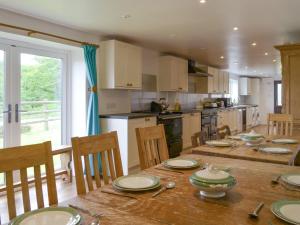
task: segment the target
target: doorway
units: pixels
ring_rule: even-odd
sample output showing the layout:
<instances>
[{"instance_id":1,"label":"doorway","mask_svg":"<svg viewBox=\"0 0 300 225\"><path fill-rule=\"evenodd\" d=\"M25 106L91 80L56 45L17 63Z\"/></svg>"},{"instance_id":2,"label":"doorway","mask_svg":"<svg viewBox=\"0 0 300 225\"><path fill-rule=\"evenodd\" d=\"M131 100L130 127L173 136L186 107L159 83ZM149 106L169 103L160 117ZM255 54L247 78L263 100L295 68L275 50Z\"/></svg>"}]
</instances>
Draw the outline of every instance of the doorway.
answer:
<instances>
[{"instance_id":1,"label":"doorway","mask_svg":"<svg viewBox=\"0 0 300 225\"><path fill-rule=\"evenodd\" d=\"M32 144L50 140L53 147L66 144L67 134L67 118L66 114L67 78L67 54L57 51L36 46L30 46L23 43L15 42L5 42L0 42L0 110L4 113L0 113L0 148ZM55 156L54 161L55 169L61 169L61 164L60 156ZM0 187L5 182L3 174L0 174ZM33 170L29 167L28 172L29 179L33 174ZM14 180L19 181L19 175L14 172Z\"/></svg>"},{"instance_id":2,"label":"doorway","mask_svg":"<svg viewBox=\"0 0 300 225\"><path fill-rule=\"evenodd\" d=\"M282 113L282 81L274 81L274 113Z\"/></svg>"}]
</instances>

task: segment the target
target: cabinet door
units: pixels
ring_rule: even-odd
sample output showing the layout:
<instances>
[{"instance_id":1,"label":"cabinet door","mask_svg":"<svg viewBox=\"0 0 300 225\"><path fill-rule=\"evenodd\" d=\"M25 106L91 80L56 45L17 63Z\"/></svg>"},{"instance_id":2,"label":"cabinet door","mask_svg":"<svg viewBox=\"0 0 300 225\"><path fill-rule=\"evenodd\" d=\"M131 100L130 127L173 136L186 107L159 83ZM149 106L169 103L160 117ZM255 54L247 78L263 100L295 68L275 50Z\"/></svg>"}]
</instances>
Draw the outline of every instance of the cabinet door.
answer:
<instances>
[{"instance_id":1,"label":"cabinet door","mask_svg":"<svg viewBox=\"0 0 300 225\"><path fill-rule=\"evenodd\" d=\"M213 76L209 76L207 79L208 85L207 83L208 88L206 89L208 89L208 93L216 93L214 92L215 88L214 90L214 85L215 77L214 79L215 69L211 67L208 67L208 73Z\"/></svg>"},{"instance_id":2,"label":"cabinet door","mask_svg":"<svg viewBox=\"0 0 300 225\"><path fill-rule=\"evenodd\" d=\"M130 45L128 45L127 50L127 64L126 79L128 84L130 88L141 88L142 86L142 55L141 48L136 46Z\"/></svg>"},{"instance_id":3,"label":"cabinet door","mask_svg":"<svg viewBox=\"0 0 300 225\"><path fill-rule=\"evenodd\" d=\"M179 91L187 92L188 90L188 64L187 60L179 59L178 58L177 69L177 73L178 87Z\"/></svg>"},{"instance_id":4,"label":"cabinet door","mask_svg":"<svg viewBox=\"0 0 300 225\"><path fill-rule=\"evenodd\" d=\"M190 128L191 132L190 136L194 135L196 133L201 131L201 118L200 113L191 113L190 116Z\"/></svg>"},{"instance_id":5,"label":"cabinet door","mask_svg":"<svg viewBox=\"0 0 300 225\"><path fill-rule=\"evenodd\" d=\"M219 74L218 69L214 69L213 84L214 93L218 93L219 91Z\"/></svg>"},{"instance_id":6,"label":"cabinet door","mask_svg":"<svg viewBox=\"0 0 300 225\"><path fill-rule=\"evenodd\" d=\"M182 123L182 129L183 133L182 137L183 141L183 147L184 149L190 147L191 145L191 137L192 133L191 135L190 120L190 114L183 114Z\"/></svg>"},{"instance_id":7,"label":"cabinet door","mask_svg":"<svg viewBox=\"0 0 300 225\"><path fill-rule=\"evenodd\" d=\"M224 86L223 91L224 89L224 93L229 94L229 73L227 72L223 72L223 82Z\"/></svg>"},{"instance_id":8,"label":"cabinet door","mask_svg":"<svg viewBox=\"0 0 300 225\"><path fill-rule=\"evenodd\" d=\"M114 81L115 79L115 87L128 87L129 85L128 81L127 80L127 66L128 62L127 45L124 43L117 41L115 43L115 65L114 63L115 70L114 77L115 75Z\"/></svg>"},{"instance_id":9,"label":"cabinet door","mask_svg":"<svg viewBox=\"0 0 300 225\"><path fill-rule=\"evenodd\" d=\"M219 70L218 77L218 93L224 93L224 72Z\"/></svg>"}]
</instances>

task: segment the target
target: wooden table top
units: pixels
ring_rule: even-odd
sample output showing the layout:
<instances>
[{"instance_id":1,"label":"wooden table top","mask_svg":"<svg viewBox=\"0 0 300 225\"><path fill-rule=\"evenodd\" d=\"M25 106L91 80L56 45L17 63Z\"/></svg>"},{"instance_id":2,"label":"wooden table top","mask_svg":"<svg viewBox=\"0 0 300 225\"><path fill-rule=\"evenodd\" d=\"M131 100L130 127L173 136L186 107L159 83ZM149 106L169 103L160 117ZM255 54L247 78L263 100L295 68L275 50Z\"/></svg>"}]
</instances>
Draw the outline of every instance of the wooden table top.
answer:
<instances>
[{"instance_id":1,"label":"wooden table top","mask_svg":"<svg viewBox=\"0 0 300 225\"><path fill-rule=\"evenodd\" d=\"M299 168L282 165L216 157L193 155L185 155L184 157L197 159L204 163L210 163L216 165L229 166L231 169L231 173L237 180L237 184L223 199L207 199L200 197L198 190L189 183L188 178L195 170L183 170L183 174L167 171L163 171L151 168L141 172L162 177L160 182L164 183L170 180L176 182L176 188L167 191L154 198L151 197L154 191L145 192L134 195L136 199L104 193L99 189L82 196L79 196L61 205L72 204L89 210L94 213L99 213L103 215L101 218L101 225L108 224L122 225L133 224L169 224L192 225L196 224L211 225L221 224L224 225L234 225L255 224L268 225L270 221L274 225L284 224L281 220L277 219L270 211L270 205L275 201L282 199L300 199L300 190L296 191L288 190L280 184L272 187L271 182L273 177L279 174L291 172L299 172ZM261 200L266 204L260 213L259 219L250 219L247 214L253 210ZM83 224L88 225L93 219L84 213L82 215L84 219ZM103 188L108 188L112 190L112 187L109 185Z\"/></svg>"},{"instance_id":2,"label":"wooden table top","mask_svg":"<svg viewBox=\"0 0 300 225\"><path fill-rule=\"evenodd\" d=\"M272 154L259 151L254 147L246 146L245 142L241 141L235 141L237 145L235 148L229 147L213 147L205 145L197 147L192 149L192 154L197 154L222 157L247 160L262 162L280 164L288 165L289 162L293 155L297 150L299 144L274 144L270 141L262 143L263 147L281 147L290 149L293 152L286 154ZM300 142L300 136L293 136L288 139L296 139ZM272 138L268 138L265 140L272 140L281 137L274 137Z\"/></svg>"}]
</instances>

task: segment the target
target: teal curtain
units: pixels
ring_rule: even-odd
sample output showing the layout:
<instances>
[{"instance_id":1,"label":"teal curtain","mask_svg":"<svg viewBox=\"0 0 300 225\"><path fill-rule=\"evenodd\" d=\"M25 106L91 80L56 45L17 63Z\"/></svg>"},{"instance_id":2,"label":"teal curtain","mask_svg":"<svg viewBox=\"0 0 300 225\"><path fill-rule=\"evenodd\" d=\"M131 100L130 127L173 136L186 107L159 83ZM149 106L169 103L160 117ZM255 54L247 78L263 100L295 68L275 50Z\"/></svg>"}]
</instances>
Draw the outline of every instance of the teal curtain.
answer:
<instances>
[{"instance_id":1,"label":"teal curtain","mask_svg":"<svg viewBox=\"0 0 300 225\"><path fill-rule=\"evenodd\" d=\"M97 82L97 78L96 57L96 52L97 48L95 46L89 45L83 45L85 64L86 62L87 77L89 85L90 91L89 102L88 106L87 127L87 133L90 137L92 135L96 135L100 134L99 112L98 111L98 103L97 86L96 88ZM91 166L91 171L92 175L94 175L94 171L93 166ZM92 162L92 157L90 154L90 165L93 165ZM99 164L99 169L101 172L101 164ZM100 153L98 156L100 163Z\"/></svg>"}]
</instances>

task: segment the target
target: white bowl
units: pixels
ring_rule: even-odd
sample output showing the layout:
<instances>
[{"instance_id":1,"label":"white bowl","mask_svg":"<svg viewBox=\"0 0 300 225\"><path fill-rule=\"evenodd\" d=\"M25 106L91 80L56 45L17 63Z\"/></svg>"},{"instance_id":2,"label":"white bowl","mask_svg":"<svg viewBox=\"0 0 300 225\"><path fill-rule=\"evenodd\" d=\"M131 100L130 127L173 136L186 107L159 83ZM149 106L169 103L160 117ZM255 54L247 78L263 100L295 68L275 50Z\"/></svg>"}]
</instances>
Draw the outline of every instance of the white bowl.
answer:
<instances>
[{"instance_id":1,"label":"white bowl","mask_svg":"<svg viewBox=\"0 0 300 225\"><path fill-rule=\"evenodd\" d=\"M229 190L233 188L236 184L236 180L234 180L234 182L230 184L211 184L203 183L199 181L197 181L191 178L189 178L189 180L192 185L200 190L200 195L209 198L220 198L224 197Z\"/></svg>"},{"instance_id":2,"label":"white bowl","mask_svg":"<svg viewBox=\"0 0 300 225\"><path fill-rule=\"evenodd\" d=\"M262 137L253 139L249 139L244 137L240 138L242 139L242 141L246 142L246 145L251 146L256 146L261 144L264 140L264 138Z\"/></svg>"}]
</instances>

